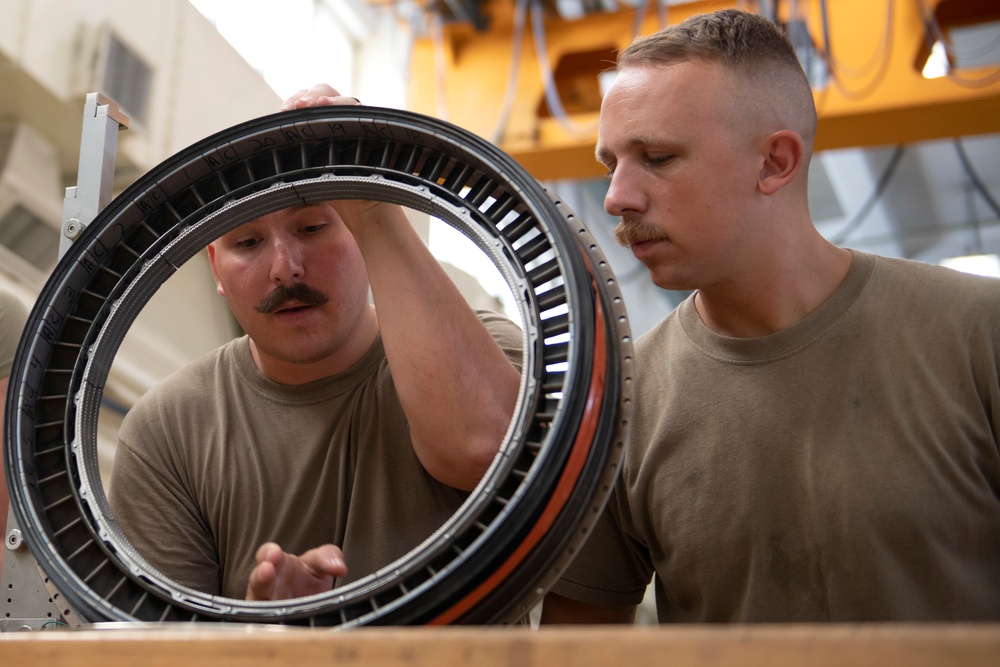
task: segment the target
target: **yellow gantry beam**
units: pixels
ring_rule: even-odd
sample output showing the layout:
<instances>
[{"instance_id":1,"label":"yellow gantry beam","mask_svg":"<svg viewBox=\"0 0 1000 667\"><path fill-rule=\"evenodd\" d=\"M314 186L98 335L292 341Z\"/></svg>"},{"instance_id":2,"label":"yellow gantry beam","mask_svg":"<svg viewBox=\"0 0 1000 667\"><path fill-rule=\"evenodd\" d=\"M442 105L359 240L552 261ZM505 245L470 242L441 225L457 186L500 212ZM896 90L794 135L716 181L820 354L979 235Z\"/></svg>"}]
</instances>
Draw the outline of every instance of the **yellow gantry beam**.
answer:
<instances>
[{"instance_id":1,"label":"yellow gantry beam","mask_svg":"<svg viewBox=\"0 0 1000 667\"><path fill-rule=\"evenodd\" d=\"M514 34L514 0L487 0L483 9L490 21L488 29L478 33L468 24L446 25L438 45L430 38L416 40L411 65L409 109L449 121L495 142L540 180L594 177L604 173L593 157L600 98L597 74L612 67L615 52L632 42L637 15L633 10L592 14L571 21L548 15L545 20L545 53L567 116L555 118L545 102L544 80L528 19L518 59L513 100L505 119L501 119L511 71ZM927 80L920 72L927 53L923 12L936 11L940 20L1000 20L1000 7L992 0L828 0L828 28L834 77L814 91L820 118L816 149L874 146L1000 132L1000 66L960 70L948 77ZM819 0L778 3L782 21L801 18L820 51L825 41ZM667 22L675 24L694 14L747 3L703 0L668 6ZM660 28L657 12L651 8L645 15L638 33L644 36Z\"/></svg>"}]
</instances>

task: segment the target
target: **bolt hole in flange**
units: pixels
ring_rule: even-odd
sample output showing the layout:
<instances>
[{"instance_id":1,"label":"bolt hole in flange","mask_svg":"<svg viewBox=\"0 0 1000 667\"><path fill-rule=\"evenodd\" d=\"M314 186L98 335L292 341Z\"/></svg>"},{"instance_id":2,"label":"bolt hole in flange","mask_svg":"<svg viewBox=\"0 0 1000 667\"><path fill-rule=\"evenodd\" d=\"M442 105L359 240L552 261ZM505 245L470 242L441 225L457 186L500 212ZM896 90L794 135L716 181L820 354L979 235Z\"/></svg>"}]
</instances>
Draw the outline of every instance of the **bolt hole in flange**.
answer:
<instances>
[{"instance_id":1,"label":"bolt hole in flange","mask_svg":"<svg viewBox=\"0 0 1000 667\"><path fill-rule=\"evenodd\" d=\"M84 623L209 621L291 624L345 629L361 625L513 622L521 618L555 581L593 525L617 475L630 422L631 344L624 304L610 268L582 223L505 153L475 135L439 120L400 110L355 106L310 108L266 116L220 132L170 157L117 196L77 238L58 264L30 314L11 372L4 451L12 504L29 550L71 611ZM140 310L177 269L219 235L251 219L292 205L345 198L387 201L439 217L473 241L495 265L515 297L524 333L521 393L506 440L483 480L454 516L417 548L386 568L326 594L272 603L254 603L208 595L174 584L148 564L119 531L99 480L96 446L99 405L115 353Z\"/></svg>"}]
</instances>

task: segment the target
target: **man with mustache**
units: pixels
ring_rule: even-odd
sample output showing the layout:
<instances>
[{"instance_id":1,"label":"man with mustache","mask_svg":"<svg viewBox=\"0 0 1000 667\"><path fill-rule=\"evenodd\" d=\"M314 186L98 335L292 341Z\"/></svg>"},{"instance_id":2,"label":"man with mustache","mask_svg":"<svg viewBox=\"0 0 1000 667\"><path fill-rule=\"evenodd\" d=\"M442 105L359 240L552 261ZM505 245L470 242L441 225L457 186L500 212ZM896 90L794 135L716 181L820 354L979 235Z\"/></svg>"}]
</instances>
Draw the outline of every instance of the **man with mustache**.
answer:
<instances>
[{"instance_id":1,"label":"man with mustache","mask_svg":"<svg viewBox=\"0 0 1000 667\"><path fill-rule=\"evenodd\" d=\"M185 367L149 392L129 413L120 431L109 499L123 533L147 561L177 583L211 594L254 600L282 599L321 592L360 578L404 555L451 517L491 463L505 436L520 387L521 329L500 315L473 312L397 206L379 202L338 201L293 207L245 223L212 242L207 250L218 290L247 334ZM289 99L284 107L358 103L322 84Z\"/></svg>"},{"instance_id":2,"label":"man with mustache","mask_svg":"<svg viewBox=\"0 0 1000 667\"><path fill-rule=\"evenodd\" d=\"M818 120L809 84L782 29L761 15L725 10L692 18L632 44L619 54L617 77L603 100L596 154L611 178L604 208L621 219L615 234L647 268L654 285L695 293L636 342L633 427L618 485L593 535L543 605L542 622L629 622L653 577L659 622L811 622L1000 620L1000 281L837 247L818 234L809 216L806 176Z\"/></svg>"}]
</instances>

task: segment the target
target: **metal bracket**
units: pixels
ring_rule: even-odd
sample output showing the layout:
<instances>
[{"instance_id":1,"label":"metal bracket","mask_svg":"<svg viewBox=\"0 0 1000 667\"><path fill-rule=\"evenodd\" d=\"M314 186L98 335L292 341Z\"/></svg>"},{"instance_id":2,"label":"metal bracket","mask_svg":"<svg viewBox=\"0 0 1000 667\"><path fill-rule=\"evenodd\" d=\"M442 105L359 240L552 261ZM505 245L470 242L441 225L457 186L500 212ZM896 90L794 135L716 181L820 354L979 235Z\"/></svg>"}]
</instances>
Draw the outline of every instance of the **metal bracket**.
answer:
<instances>
[{"instance_id":1,"label":"metal bracket","mask_svg":"<svg viewBox=\"0 0 1000 667\"><path fill-rule=\"evenodd\" d=\"M118 130L128 128L129 120L120 110L115 103L101 94L96 92L87 94L84 110L77 185L66 188L59 247L59 258L63 256L72 243L112 199Z\"/></svg>"},{"instance_id":2,"label":"metal bracket","mask_svg":"<svg viewBox=\"0 0 1000 667\"><path fill-rule=\"evenodd\" d=\"M73 619L76 624L77 615L67 606L42 573L23 539L12 508L8 512L8 529L2 547L5 551L0 579L3 588L0 598L0 607L4 611L0 617L0 632L34 631L65 628L71 625L66 619Z\"/></svg>"},{"instance_id":3,"label":"metal bracket","mask_svg":"<svg viewBox=\"0 0 1000 667\"><path fill-rule=\"evenodd\" d=\"M129 120L110 99L96 92L87 94L84 111L77 186L66 188L58 257L63 256L71 244L112 199L118 131L128 127ZM5 550L0 578L1 593L0 598L0 632L39 630L66 627L70 618L76 623L76 616L41 571L22 537L14 510L12 506L8 510L8 528L1 548Z\"/></svg>"}]
</instances>

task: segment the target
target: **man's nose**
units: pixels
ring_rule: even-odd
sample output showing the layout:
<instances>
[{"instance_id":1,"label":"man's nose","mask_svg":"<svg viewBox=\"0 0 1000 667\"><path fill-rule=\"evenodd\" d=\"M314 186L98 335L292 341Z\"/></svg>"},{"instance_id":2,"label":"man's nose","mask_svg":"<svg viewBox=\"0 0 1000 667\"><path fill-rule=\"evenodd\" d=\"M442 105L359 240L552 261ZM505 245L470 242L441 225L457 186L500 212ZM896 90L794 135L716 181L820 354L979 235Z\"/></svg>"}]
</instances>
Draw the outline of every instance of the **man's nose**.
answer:
<instances>
[{"instance_id":1,"label":"man's nose","mask_svg":"<svg viewBox=\"0 0 1000 667\"><path fill-rule=\"evenodd\" d=\"M612 175L604 201L604 208L609 215L620 217L629 212L643 213L645 209L645 199L639 188L635 186L634 179L630 179L626 170L619 166Z\"/></svg>"},{"instance_id":2,"label":"man's nose","mask_svg":"<svg viewBox=\"0 0 1000 667\"><path fill-rule=\"evenodd\" d=\"M271 281L277 284L288 284L302 281L304 277L304 258L300 246L293 242L281 240L275 242L271 266Z\"/></svg>"}]
</instances>

